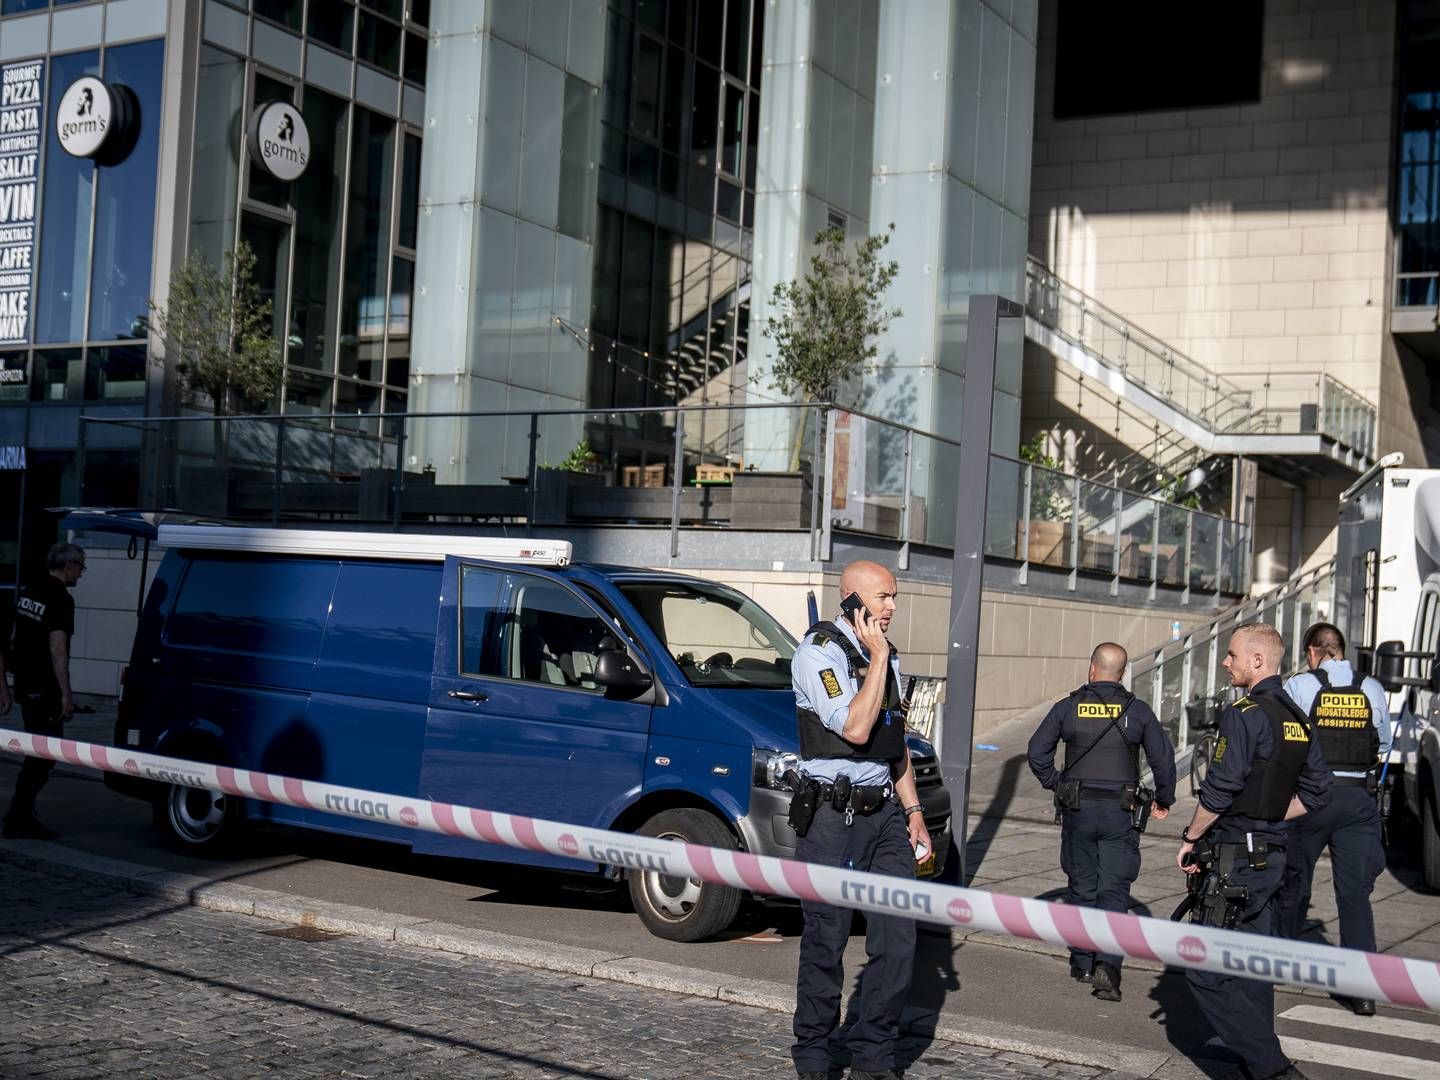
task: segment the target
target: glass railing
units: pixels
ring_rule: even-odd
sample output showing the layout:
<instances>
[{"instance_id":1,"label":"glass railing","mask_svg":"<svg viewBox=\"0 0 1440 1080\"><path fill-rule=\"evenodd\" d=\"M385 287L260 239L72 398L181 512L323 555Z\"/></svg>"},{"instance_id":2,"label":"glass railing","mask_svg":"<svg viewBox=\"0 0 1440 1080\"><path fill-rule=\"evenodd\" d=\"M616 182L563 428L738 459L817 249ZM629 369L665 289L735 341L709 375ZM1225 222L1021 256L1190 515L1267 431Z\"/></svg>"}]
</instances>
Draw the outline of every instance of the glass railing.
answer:
<instances>
[{"instance_id":1,"label":"glass railing","mask_svg":"<svg viewBox=\"0 0 1440 1080\"><path fill-rule=\"evenodd\" d=\"M1234 696L1222 664L1230 635L1237 626L1258 620L1274 626L1286 641L1287 653L1283 665L1285 675L1299 670L1304 661L1301 637L1306 627L1333 616L1334 588L1334 563L1330 562L1300 574L1262 596L1249 599L1220 616L1146 652L1134 655L1131 688L1151 705L1178 749L1188 746L1197 731L1215 725L1223 708ZM1222 579L1244 575L1238 557L1248 539L1241 533L1222 533L1218 556ZM1221 522L1230 529L1234 522Z\"/></svg>"},{"instance_id":2,"label":"glass railing","mask_svg":"<svg viewBox=\"0 0 1440 1080\"><path fill-rule=\"evenodd\" d=\"M813 559L828 560L833 533L848 532L944 549L953 547L961 444L954 439L823 404L387 415L359 430L349 414L116 419L82 417L81 451L98 450L123 444L140 451L141 503L241 522L277 524L322 520L391 528L498 527L523 531L579 526L615 526L669 530L672 555L679 555L683 534L697 530L809 532ZM1108 577L1220 592L1243 593L1248 532L1232 522L1133 492L992 454L986 513L986 554L1023 564L1084 570ZM745 466L745 454L789 466L762 472ZM95 502L101 493L83 489L82 501Z\"/></svg>"},{"instance_id":3,"label":"glass railing","mask_svg":"<svg viewBox=\"0 0 1440 1080\"><path fill-rule=\"evenodd\" d=\"M1376 408L1355 391L1322 372L1286 370L1259 374L1246 372L1219 376L1128 321L1031 258L1027 264L1027 314L1214 433L1319 433L1372 457L1375 453Z\"/></svg>"}]
</instances>

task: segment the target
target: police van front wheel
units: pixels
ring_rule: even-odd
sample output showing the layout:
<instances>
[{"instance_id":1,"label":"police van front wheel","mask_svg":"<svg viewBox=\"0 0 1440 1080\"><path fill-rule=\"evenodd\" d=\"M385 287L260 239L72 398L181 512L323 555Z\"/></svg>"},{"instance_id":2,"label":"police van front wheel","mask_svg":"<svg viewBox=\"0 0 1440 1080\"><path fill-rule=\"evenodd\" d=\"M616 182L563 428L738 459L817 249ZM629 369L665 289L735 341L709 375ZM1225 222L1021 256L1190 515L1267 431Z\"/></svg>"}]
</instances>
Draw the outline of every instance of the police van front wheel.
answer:
<instances>
[{"instance_id":1,"label":"police van front wheel","mask_svg":"<svg viewBox=\"0 0 1440 1080\"><path fill-rule=\"evenodd\" d=\"M652 933L667 940L690 942L707 939L727 928L737 916L742 896L740 890L703 881L698 878L666 875L654 870L628 872L629 891L637 914ZM640 835L711 847L734 848L734 840L726 826L713 815L700 810L681 809L661 812L650 819L636 831Z\"/></svg>"},{"instance_id":2,"label":"police van front wheel","mask_svg":"<svg viewBox=\"0 0 1440 1080\"><path fill-rule=\"evenodd\" d=\"M154 804L155 823L172 847L189 852L216 856L233 852L238 844L243 825L243 814L240 800L224 793L177 785L168 785Z\"/></svg>"}]
</instances>

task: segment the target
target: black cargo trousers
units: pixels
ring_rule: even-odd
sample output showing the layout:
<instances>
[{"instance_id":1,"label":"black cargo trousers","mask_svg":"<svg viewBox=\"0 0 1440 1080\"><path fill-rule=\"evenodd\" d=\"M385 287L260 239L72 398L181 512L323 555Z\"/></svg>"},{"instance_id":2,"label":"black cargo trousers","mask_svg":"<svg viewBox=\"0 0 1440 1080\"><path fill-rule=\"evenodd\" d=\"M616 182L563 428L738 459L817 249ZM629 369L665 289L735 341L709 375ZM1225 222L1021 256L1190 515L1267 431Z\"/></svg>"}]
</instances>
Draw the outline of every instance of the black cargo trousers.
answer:
<instances>
[{"instance_id":1,"label":"black cargo trousers","mask_svg":"<svg viewBox=\"0 0 1440 1080\"><path fill-rule=\"evenodd\" d=\"M1068 904L1121 913L1129 911L1130 889L1138 875L1141 864L1139 835L1134 828L1132 812L1120 805L1120 793L1117 789L1110 797L1083 796L1079 808L1064 811L1060 856L1061 867L1068 880ZM1071 964L1088 973L1097 960L1109 963L1119 970L1124 958L1118 954L1100 953L1071 948Z\"/></svg>"},{"instance_id":2,"label":"black cargo trousers","mask_svg":"<svg viewBox=\"0 0 1440 1080\"><path fill-rule=\"evenodd\" d=\"M22 764L10 806L5 816L6 820L24 822L34 815L37 797L54 767L54 761L28 755ZM22 714L24 730L29 734L57 737L63 736L63 721L60 716L61 704L58 695L42 694L16 694Z\"/></svg>"},{"instance_id":3,"label":"black cargo trousers","mask_svg":"<svg viewBox=\"0 0 1440 1080\"><path fill-rule=\"evenodd\" d=\"M840 1025L840 1006L844 979L843 954L855 915L851 909L804 901L792 1056L797 1072L829 1072L831 1041ZM860 980L858 1016L845 1041L855 1069L878 1072L893 1068L900 1016L910 990L916 942L915 922L908 917L867 914L867 963ZM796 859L827 866L914 879L915 861L904 814L892 799L871 815L856 814L847 826L845 813L823 804L817 808L810 830L798 842Z\"/></svg>"}]
</instances>

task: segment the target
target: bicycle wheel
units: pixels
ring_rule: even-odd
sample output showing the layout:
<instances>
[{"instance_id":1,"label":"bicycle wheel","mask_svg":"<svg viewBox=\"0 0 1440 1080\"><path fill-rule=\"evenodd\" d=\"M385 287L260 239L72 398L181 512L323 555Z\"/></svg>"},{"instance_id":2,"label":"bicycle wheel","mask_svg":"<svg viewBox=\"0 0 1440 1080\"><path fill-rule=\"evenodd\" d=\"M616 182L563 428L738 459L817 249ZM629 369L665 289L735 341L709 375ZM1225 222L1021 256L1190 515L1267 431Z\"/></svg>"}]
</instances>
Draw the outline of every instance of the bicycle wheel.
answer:
<instances>
[{"instance_id":1,"label":"bicycle wheel","mask_svg":"<svg viewBox=\"0 0 1440 1080\"><path fill-rule=\"evenodd\" d=\"M1216 741L1215 732L1207 731L1196 743L1193 750L1190 771L1190 787L1192 795L1198 795L1198 791L1206 776L1213 757Z\"/></svg>"}]
</instances>

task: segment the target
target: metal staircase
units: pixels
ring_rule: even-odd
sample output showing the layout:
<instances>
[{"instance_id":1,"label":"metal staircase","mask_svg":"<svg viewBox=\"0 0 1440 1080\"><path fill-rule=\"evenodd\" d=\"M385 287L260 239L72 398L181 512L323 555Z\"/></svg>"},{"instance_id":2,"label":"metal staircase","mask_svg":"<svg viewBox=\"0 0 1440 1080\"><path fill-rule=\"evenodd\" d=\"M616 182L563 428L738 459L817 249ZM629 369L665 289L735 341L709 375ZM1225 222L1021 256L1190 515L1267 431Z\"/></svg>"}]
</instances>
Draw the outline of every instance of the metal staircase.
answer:
<instances>
[{"instance_id":1,"label":"metal staircase","mask_svg":"<svg viewBox=\"0 0 1440 1080\"><path fill-rule=\"evenodd\" d=\"M1334 613L1335 561L1301 572L1271 591L1246 600L1209 621L1132 657L1132 690L1151 705L1179 752L1190 744L1193 729L1213 726L1230 697L1229 678L1222 665L1230 633L1243 622L1262 621L1275 626L1285 639L1289 652L1285 672L1297 671L1303 659L1302 631L1314 622L1330 619Z\"/></svg>"},{"instance_id":2,"label":"metal staircase","mask_svg":"<svg viewBox=\"0 0 1440 1080\"><path fill-rule=\"evenodd\" d=\"M1029 339L1156 419L1164 430L1161 440L1175 447L1185 444L1199 449L1191 468L1209 455L1245 455L1269 460L1276 472L1312 473L1338 467L1359 472L1369 467L1375 454L1376 410L1369 402L1323 372L1284 371L1222 377L1119 315L1031 258L1027 263L1026 334ZM1155 456L1145 456L1135 462L1123 459L1126 469L1160 468Z\"/></svg>"}]
</instances>

